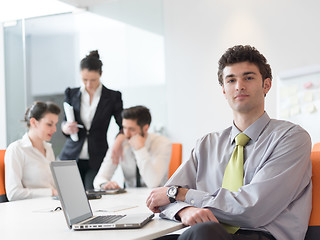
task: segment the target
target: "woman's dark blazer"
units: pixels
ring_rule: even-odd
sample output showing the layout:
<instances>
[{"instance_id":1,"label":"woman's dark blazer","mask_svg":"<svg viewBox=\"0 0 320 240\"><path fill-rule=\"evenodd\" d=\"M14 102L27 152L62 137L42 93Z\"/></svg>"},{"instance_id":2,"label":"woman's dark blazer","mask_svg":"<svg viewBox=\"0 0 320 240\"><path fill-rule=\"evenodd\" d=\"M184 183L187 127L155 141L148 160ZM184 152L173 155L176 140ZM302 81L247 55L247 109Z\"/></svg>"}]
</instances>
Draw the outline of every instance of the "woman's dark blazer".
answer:
<instances>
[{"instance_id":1,"label":"woman's dark blazer","mask_svg":"<svg viewBox=\"0 0 320 240\"><path fill-rule=\"evenodd\" d=\"M89 131L85 128L79 128L78 137L79 135L79 140L75 142L67 135L67 139L61 152L59 158L62 160L78 160L83 145L86 138L88 139L89 164L91 168L98 170L108 149L107 136L107 132L110 122L112 116L114 116L116 122L120 130L122 129L122 120L121 113L123 109L123 105L120 91L114 91L102 86L102 91L99 103L98 103L96 111L92 121L91 127ZM79 124L84 125L80 117L80 109L81 95L80 88L67 88L65 91L65 102L69 103L74 108L75 120Z\"/></svg>"}]
</instances>

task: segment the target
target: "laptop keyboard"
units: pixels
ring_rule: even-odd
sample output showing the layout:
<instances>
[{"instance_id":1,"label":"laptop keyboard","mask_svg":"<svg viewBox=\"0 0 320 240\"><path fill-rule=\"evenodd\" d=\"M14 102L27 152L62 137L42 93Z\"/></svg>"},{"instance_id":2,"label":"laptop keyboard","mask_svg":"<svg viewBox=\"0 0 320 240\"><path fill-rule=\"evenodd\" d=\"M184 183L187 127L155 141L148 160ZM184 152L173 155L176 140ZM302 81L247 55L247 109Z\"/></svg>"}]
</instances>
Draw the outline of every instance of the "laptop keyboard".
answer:
<instances>
[{"instance_id":1,"label":"laptop keyboard","mask_svg":"<svg viewBox=\"0 0 320 240\"><path fill-rule=\"evenodd\" d=\"M108 215L104 216L98 216L93 219L89 220L90 221L83 223L86 224L94 224L113 223L122 218L126 216L127 215Z\"/></svg>"}]
</instances>

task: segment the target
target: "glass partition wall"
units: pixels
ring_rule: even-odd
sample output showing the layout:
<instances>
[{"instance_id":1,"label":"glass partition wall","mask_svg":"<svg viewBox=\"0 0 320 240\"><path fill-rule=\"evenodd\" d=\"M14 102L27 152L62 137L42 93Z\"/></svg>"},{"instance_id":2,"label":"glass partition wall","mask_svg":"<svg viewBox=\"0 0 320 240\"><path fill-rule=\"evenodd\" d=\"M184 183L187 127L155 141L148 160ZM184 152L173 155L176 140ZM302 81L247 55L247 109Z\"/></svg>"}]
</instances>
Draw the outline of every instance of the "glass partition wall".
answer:
<instances>
[{"instance_id":1,"label":"glass partition wall","mask_svg":"<svg viewBox=\"0 0 320 240\"><path fill-rule=\"evenodd\" d=\"M77 87L81 85L79 70L79 64L82 58L92 50L98 50L103 64L103 72L101 80L106 87L121 91L125 107L136 105L144 105L151 109L153 120L150 130L154 132L160 132L164 134L164 127L166 123L166 106L164 56L164 41L162 31L151 31L142 27L88 12L84 12L62 14L17 21L17 25L4 27L6 99L7 127L7 145L21 137L26 131L25 125L21 121L24 116L25 109L35 100L48 101L53 101L62 106L64 91L67 87ZM56 132L51 141L56 155L58 155L64 143L65 139L61 132L59 123ZM112 121L108 135L108 140L111 145L118 130L116 124Z\"/></svg>"},{"instance_id":2,"label":"glass partition wall","mask_svg":"<svg viewBox=\"0 0 320 240\"><path fill-rule=\"evenodd\" d=\"M24 22L22 19L4 27L3 31L4 35L4 48L5 70L5 76L6 114L6 128L7 144L12 142L21 137L21 136L25 130L20 121L23 117L27 104L27 86L25 53L25 41Z\"/></svg>"},{"instance_id":3,"label":"glass partition wall","mask_svg":"<svg viewBox=\"0 0 320 240\"><path fill-rule=\"evenodd\" d=\"M7 145L21 137L26 131L26 126L23 121L26 108L32 104L35 100L44 101L53 101L62 107L63 97L63 91L66 86L75 86L74 72L75 54L74 44L76 40L75 34L70 31L74 26L73 17L71 13L51 16L28 19L17 21L16 25L4 26L5 71L6 101ZM53 147L56 154L60 152L65 140L61 132L60 122L57 127L57 132L52 139ZM61 114L59 120L61 122L63 114Z\"/></svg>"}]
</instances>

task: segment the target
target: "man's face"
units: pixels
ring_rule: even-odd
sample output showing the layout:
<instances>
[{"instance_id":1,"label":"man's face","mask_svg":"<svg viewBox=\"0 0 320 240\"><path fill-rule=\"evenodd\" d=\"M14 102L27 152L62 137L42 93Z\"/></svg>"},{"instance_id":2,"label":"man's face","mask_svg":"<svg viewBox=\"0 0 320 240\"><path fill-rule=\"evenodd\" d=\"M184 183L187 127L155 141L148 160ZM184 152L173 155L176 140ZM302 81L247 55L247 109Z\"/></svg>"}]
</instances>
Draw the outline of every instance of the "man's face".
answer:
<instances>
[{"instance_id":1,"label":"man's face","mask_svg":"<svg viewBox=\"0 0 320 240\"><path fill-rule=\"evenodd\" d=\"M122 122L124 133L125 136L129 139L133 136L139 134L142 136L145 136L146 133L148 128L145 127L149 125L145 125L141 130L141 127L137 124L137 120L125 119L123 119Z\"/></svg>"},{"instance_id":2,"label":"man's face","mask_svg":"<svg viewBox=\"0 0 320 240\"><path fill-rule=\"evenodd\" d=\"M254 64L249 62L241 62L225 67L223 71L223 92L229 104L234 112L239 113L260 113L264 111L264 102L265 94L270 90L271 86L271 79L268 78L263 81L261 74L258 67Z\"/></svg>"}]
</instances>

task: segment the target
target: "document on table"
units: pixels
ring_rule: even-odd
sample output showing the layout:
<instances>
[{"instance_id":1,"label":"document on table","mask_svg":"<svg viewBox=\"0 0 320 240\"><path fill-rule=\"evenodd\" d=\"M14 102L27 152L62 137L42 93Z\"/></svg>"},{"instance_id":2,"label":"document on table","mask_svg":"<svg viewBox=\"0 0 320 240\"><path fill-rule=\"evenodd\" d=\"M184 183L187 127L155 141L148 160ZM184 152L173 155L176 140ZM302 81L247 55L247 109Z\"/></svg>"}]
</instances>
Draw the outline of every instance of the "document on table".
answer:
<instances>
[{"instance_id":1,"label":"document on table","mask_svg":"<svg viewBox=\"0 0 320 240\"><path fill-rule=\"evenodd\" d=\"M64 102L63 104L66 117L67 122L74 122L75 120L74 112L73 108L74 107L68 104L68 103ZM76 132L75 134L71 134L70 136L73 141L77 142L79 140L78 135Z\"/></svg>"}]
</instances>

